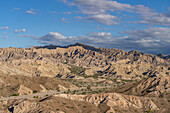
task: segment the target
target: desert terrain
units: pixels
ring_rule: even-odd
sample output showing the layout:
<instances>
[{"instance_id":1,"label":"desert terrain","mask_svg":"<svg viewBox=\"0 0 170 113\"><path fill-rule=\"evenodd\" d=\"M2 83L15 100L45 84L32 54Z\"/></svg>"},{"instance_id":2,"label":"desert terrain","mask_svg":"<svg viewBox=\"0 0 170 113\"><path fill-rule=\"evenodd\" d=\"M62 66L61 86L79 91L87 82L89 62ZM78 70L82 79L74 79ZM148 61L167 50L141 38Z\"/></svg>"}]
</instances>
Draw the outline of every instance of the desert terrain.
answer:
<instances>
[{"instance_id":1,"label":"desert terrain","mask_svg":"<svg viewBox=\"0 0 170 113\"><path fill-rule=\"evenodd\" d=\"M144 53L133 50L128 52L118 49L110 49L94 47L79 43L66 46L55 46L51 45L45 46L37 46L29 48L1 48L0 51L0 113L146 113L170 113L170 56L161 54L156 55Z\"/></svg>"}]
</instances>

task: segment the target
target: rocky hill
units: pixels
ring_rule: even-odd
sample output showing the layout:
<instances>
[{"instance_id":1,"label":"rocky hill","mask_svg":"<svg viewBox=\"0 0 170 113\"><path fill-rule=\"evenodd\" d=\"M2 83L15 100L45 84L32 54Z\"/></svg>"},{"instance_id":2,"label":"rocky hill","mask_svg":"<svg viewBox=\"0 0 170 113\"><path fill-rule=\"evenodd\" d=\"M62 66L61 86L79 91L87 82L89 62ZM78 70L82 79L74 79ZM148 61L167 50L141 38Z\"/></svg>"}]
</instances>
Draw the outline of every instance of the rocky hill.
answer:
<instances>
[{"instance_id":1,"label":"rocky hill","mask_svg":"<svg viewBox=\"0 0 170 113\"><path fill-rule=\"evenodd\" d=\"M4 73L12 75L13 74L23 74L29 76L46 76L55 77L56 75L60 75L59 77L65 78L71 77L75 77L75 74L78 75L93 76L109 78L120 79L139 79L148 77L156 71L158 71L160 75L169 75L170 68L169 66L170 62L166 57L166 59L158 56L139 52L135 51L126 52L122 50L116 49L97 48L82 44L78 43L68 46L62 47L54 46L50 45L50 46L27 48L28 49L18 48L4 48L0 49L0 70ZM70 70L73 66L77 66L78 69L83 69L79 73L75 73Z\"/></svg>"},{"instance_id":2,"label":"rocky hill","mask_svg":"<svg viewBox=\"0 0 170 113\"><path fill-rule=\"evenodd\" d=\"M3 97L12 96L25 95L40 92L45 92L49 90L62 90L62 88L67 88L71 89L72 88L76 88L76 86L71 84L71 83L60 80L56 78L46 77L33 77L17 75L6 75L1 73L0 76L0 95L1 99Z\"/></svg>"},{"instance_id":3,"label":"rocky hill","mask_svg":"<svg viewBox=\"0 0 170 113\"><path fill-rule=\"evenodd\" d=\"M119 112L126 113L136 113L136 112L140 113L145 112L163 113L168 113L169 109L170 109L168 100L164 99L148 98L132 96L129 96L117 93L100 93L102 94L84 95L77 95L61 94L53 96L43 98L39 99L29 99L13 100L5 101L0 103L0 109L2 113L29 113L27 112L36 113L40 112L43 113L65 113L63 112L70 113L121 113Z\"/></svg>"},{"instance_id":4,"label":"rocky hill","mask_svg":"<svg viewBox=\"0 0 170 113\"><path fill-rule=\"evenodd\" d=\"M113 89L109 91L106 92L116 92L123 93L129 95L145 96L150 97L165 97L170 98L170 76L163 76L161 77L151 77L147 79L143 80L140 81L136 83L132 83L120 86L120 87Z\"/></svg>"},{"instance_id":5,"label":"rocky hill","mask_svg":"<svg viewBox=\"0 0 170 113\"><path fill-rule=\"evenodd\" d=\"M38 46L30 48L0 48L0 94L1 98L0 107L0 112L7 113L25 113L29 112L34 113L38 112L49 113L65 113L63 112L72 113L110 113L129 112L127 113L145 112L166 113L170 110L169 106L170 90L170 61L169 56L160 54L158 55L147 54L133 50L128 52L118 49L114 49L98 48L79 43L66 46L63 47L50 45L48 46ZM44 92L50 92L50 90L57 91L58 95L52 96L55 93L47 93L50 94L45 97ZM28 97L33 93L38 93L40 97L35 96ZM19 97L12 100L7 96L17 96ZM24 95L24 99L19 98ZM61 89L65 89L60 92Z\"/></svg>"}]
</instances>

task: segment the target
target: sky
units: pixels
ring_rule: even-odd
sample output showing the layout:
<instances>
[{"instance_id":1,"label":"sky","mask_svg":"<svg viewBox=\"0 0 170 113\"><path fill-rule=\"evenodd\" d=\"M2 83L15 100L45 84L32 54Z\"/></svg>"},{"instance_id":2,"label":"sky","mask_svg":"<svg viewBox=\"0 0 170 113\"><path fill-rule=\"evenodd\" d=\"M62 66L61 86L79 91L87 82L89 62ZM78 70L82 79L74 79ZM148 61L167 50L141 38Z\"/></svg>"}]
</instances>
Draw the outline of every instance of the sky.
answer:
<instances>
[{"instance_id":1,"label":"sky","mask_svg":"<svg viewBox=\"0 0 170 113\"><path fill-rule=\"evenodd\" d=\"M114 48L122 49L126 51L137 50L141 52L153 54L157 54L162 53L170 56L170 0L0 0L0 48L5 47L20 47L24 48L36 46L51 45L63 46L76 43L77 42L97 47Z\"/></svg>"}]
</instances>

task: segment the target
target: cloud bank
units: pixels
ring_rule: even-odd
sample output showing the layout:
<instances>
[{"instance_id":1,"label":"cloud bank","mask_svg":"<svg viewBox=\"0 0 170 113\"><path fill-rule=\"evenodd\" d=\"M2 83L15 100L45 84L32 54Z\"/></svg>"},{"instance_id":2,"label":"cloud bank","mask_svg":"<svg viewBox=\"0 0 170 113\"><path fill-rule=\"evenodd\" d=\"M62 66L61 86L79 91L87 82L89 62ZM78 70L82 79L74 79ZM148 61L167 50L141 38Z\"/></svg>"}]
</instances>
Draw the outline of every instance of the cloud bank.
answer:
<instances>
[{"instance_id":1,"label":"cloud bank","mask_svg":"<svg viewBox=\"0 0 170 113\"><path fill-rule=\"evenodd\" d=\"M77 7L80 11L76 12L85 15L84 19L91 20L97 22L101 24L108 25L114 25L119 23L119 19L122 17L118 17L117 11L121 12L122 11L129 13L133 13L137 14L140 20L137 22L132 22L135 23L142 23L148 24L159 25L170 26L170 11L165 13L158 13L147 7L143 5L135 5L120 3L116 1L106 0L75 0L71 1L67 0L63 0L64 3L71 6Z\"/></svg>"},{"instance_id":2,"label":"cloud bank","mask_svg":"<svg viewBox=\"0 0 170 113\"><path fill-rule=\"evenodd\" d=\"M51 32L46 35L43 36L36 39L39 41L39 43L46 44L60 45L60 46L72 44L78 42L86 44L93 46L100 47L113 48L117 48L122 49L128 51L132 50L136 50L149 53L156 53L154 54L163 53L170 54L169 47L170 49L170 28L158 27L154 27L156 28L150 28L142 30L136 30L126 31L120 32L125 35L121 37L118 37L114 36L110 33L102 32L96 32L90 33L85 36L71 36L67 37L62 35L62 34L55 32Z\"/></svg>"}]
</instances>

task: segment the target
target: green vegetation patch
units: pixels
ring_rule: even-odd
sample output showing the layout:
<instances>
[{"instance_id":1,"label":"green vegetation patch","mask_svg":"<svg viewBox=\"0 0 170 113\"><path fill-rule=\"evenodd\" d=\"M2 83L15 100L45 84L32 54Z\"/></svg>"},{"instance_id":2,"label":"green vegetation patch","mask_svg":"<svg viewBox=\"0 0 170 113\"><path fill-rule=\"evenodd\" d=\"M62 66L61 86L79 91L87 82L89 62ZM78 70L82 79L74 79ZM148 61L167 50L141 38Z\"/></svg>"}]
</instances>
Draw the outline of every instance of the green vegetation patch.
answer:
<instances>
[{"instance_id":1,"label":"green vegetation patch","mask_svg":"<svg viewBox=\"0 0 170 113\"><path fill-rule=\"evenodd\" d=\"M81 67L75 66L72 65L71 68L68 69L72 72L71 73L82 76L85 75L84 72L86 69Z\"/></svg>"},{"instance_id":2,"label":"green vegetation patch","mask_svg":"<svg viewBox=\"0 0 170 113\"><path fill-rule=\"evenodd\" d=\"M34 90L33 93L37 93L39 91Z\"/></svg>"},{"instance_id":3,"label":"green vegetation patch","mask_svg":"<svg viewBox=\"0 0 170 113\"><path fill-rule=\"evenodd\" d=\"M14 94L11 96L19 96L19 94Z\"/></svg>"},{"instance_id":4,"label":"green vegetation patch","mask_svg":"<svg viewBox=\"0 0 170 113\"><path fill-rule=\"evenodd\" d=\"M38 96L34 96L33 98L38 98Z\"/></svg>"}]
</instances>

